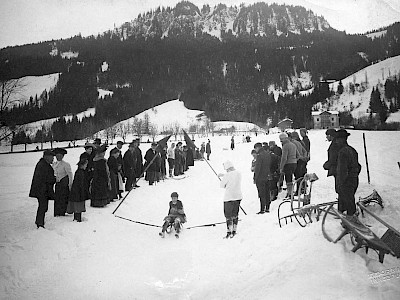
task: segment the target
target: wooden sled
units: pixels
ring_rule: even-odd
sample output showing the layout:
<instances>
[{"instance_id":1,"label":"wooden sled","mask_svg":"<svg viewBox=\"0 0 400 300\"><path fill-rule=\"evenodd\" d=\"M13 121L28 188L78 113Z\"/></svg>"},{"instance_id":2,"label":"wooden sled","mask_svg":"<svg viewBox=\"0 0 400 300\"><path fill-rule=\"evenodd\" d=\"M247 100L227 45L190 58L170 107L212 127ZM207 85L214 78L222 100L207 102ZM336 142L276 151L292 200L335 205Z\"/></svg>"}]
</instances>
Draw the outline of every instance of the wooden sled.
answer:
<instances>
[{"instance_id":1,"label":"wooden sled","mask_svg":"<svg viewBox=\"0 0 400 300\"><path fill-rule=\"evenodd\" d=\"M285 225L288 224L288 221L293 222L293 218L297 221L300 226L304 227L308 224L313 222L312 217L313 215L317 221L318 221L323 211L325 211L328 206L333 203L337 203L337 201L318 204L312 204L311 202L312 184L319 178L313 173L307 174L302 178L297 179L293 184L293 190L291 194L288 199L284 200L279 204L278 211L278 218L279 226L282 227L282 220L285 220ZM291 212L286 215L282 216L282 212L285 208Z\"/></svg>"},{"instance_id":2,"label":"wooden sled","mask_svg":"<svg viewBox=\"0 0 400 300\"><path fill-rule=\"evenodd\" d=\"M380 263L383 263L385 254L390 254L395 255L392 249L369 228L359 221L357 217L351 216L347 216L343 214L333 207L334 204L331 204L325 212L322 222L322 231L325 238L329 241L335 243L342 239L345 235L350 234L354 239L354 246L351 252L355 252L359 249L363 247L365 248L367 254L369 248L375 250L378 254ZM328 214L334 214L341 223L343 229L340 235L335 239L334 239L327 234L325 227L326 218Z\"/></svg>"},{"instance_id":3,"label":"wooden sled","mask_svg":"<svg viewBox=\"0 0 400 300\"><path fill-rule=\"evenodd\" d=\"M360 202L357 203L361 211L363 216L364 216L364 211L366 212L376 220L387 228L386 232L382 235L381 240L394 252L394 256L395 256L400 259L400 232L379 217L374 213L368 209L364 203Z\"/></svg>"},{"instance_id":4,"label":"wooden sled","mask_svg":"<svg viewBox=\"0 0 400 300\"><path fill-rule=\"evenodd\" d=\"M375 189L374 189L371 195L370 195L366 197L359 197L359 203L361 203L365 206L369 205L373 203L375 203L381 206L381 208L384 208L382 199L381 197ZM363 214L363 211L362 212Z\"/></svg>"}]
</instances>

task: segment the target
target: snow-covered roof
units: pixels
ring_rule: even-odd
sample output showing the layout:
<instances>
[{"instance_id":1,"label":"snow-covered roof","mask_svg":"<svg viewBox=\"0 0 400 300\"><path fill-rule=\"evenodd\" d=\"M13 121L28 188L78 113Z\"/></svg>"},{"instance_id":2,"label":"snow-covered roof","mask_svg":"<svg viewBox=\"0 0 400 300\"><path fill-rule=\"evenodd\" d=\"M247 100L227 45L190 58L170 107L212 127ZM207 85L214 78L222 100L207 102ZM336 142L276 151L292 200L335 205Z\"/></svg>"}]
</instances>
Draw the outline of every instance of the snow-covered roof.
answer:
<instances>
[{"instance_id":1,"label":"snow-covered roof","mask_svg":"<svg viewBox=\"0 0 400 300\"><path fill-rule=\"evenodd\" d=\"M288 121L292 122L294 121L288 118L286 118L278 122L278 126L281 122L282 123L286 121Z\"/></svg>"},{"instance_id":2,"label":"snow-covered roof","mask_svg":"<svg viewBox=\"0 0 400 300\"><path fill-rule=\"evenodd\" d=\"M312 111L312 116L317 116L325 112L326 112L333 115L337 115L340 113L337 111L314 111L313 113Z\"/></svg>"}]
</instances>

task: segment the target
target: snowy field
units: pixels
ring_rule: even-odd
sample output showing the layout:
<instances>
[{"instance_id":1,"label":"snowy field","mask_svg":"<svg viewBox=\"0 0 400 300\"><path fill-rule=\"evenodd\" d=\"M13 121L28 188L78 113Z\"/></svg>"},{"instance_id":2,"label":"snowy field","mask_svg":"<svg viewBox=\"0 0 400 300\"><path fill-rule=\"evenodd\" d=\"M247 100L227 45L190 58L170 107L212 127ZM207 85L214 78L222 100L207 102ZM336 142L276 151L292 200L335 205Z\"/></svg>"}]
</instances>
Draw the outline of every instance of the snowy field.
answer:
<instances>
[{"instance_id":1,"label":"snowy field","mask_svg":"<svg viewBox=\"0 0 400 300\"><path fill-rule=\"evenodd\" d=\"M37 205L36 199L27 197L35 165L41 156L40 152L0 155L1 178L0 213L0 299L400 299L400 276L380 283L371 283L370 274L400 267L400 261L387 254L383 264L379 263L377 254L371 250L367 256L364 251L351 252L352 245L347 236L335 245L324 239L321 232L321 221L302 228L293 222L279 229L276 210L284 194L271 204L271 214L255 215L259 208L256 189L250 172L251 150L255 141L279 140L276 134L252 136L252 143L240 143L240 136L233 151L229 150L230 136L210 136L212 151L210 163L217 173L223 172L222 162L229 158L243 175L242 187L244 196L241 205L248 215L241 213L237 237L225 241L225 225L188 229L195 225L224 221L222 202L223 189L219 188L219 180L205 161L196 161L183 180L169 179L150 187L144 180L139 181L140 188L132 191L117 211L115 215L160 226L167 212L171 191L177 191L184 205L188 220L179 240L171 235L162 240L158 235L159 228L141 225L115 217L112 212L120 202L112 203L104 208L92 208L87 200L83 223L72 222L72 216L54 218L52 200L46 218L46 229L37 230L34 222ZM371 180L370 186L367 181L361 131L353 131L348 142L358 150L360 163L363 167L356 197L369 195L375 187L384 200L385 208L371 207L374 211L396 228L400 229L399 179L400 171L395 162L399 161L400 132L366 132ZM313 186L312 202L335 201L333 182L322 168L328 145L323 131L314 130L309 133L312 146L308 170L320 176ZM68 149L65 160L71 163L74 172L82 148ZM142 152L146 151L149 144L141 144ZM207 137L195 141L199 146Z\"/></svg>"}]
</instances>

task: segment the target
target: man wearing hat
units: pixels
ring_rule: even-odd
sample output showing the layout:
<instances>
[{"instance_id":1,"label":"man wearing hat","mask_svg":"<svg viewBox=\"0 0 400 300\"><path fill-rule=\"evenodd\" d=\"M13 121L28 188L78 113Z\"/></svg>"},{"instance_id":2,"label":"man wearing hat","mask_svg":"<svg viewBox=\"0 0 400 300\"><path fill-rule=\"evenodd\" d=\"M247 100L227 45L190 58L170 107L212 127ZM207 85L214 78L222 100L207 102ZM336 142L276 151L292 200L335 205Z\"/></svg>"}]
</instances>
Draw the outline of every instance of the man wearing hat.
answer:
<instances>
[{"instance_id":1,"label":"man wearing hat","mask_svg":"<svg viewBox=\"0 0 400 300\"><path fill-rule=\"evenodd\" d=\"M339 150L338 145L335 140L336 133L336 129L328 129L325 134L326 134L326 139L331 143L327 151L328 153L328 160L323 164L323 168L328 171L327 177L332 176L336 177L337 158L338 152Z\"/></svg>"},{"instance_id":2,"label":"man wearing hat","mask_svg":"<svg viewBox=\"0 0 400 300\"><path fill-rule=\"evenodd\" d=\"M132 142L134 146L134 149L137 160L136 161L135 171L137 175L136 177L138 177L142 174L144 170L143 161L143 157L141 149L139 147L140 143L140 139L138 138ZM135 188L140 186L137 185L133 186L135 187Z\"/></svg>"},{"instance_id":3,"label":"man wearing hat","mask_svg":"<svg viewBox=\"0 0 400 300\"><path fill-rule=\"evenodd\" d=\"M124 174L126 178L125 189L125 191L130 191L135 183L137 178L140 174L138 175L136 171L137 159L134 142L133 142L129 144L129 148L128 149L125 153L123 157L123 164Z\"/></svg>"},{"instance_id":4,"label":"man wearing hat","mask_svg":"<svg viewBox=\"0 0 400 300\"><path fill-rule=\"evenodd\" d=\"M336 132L335 138L339 149L337 161L336 178L336 188L338 195L338 210L343 213L347 211L347 215L352 216L356 213L355 194L359 184L359 174L361 170L361 166L358 161L358 154L356 150L347 143L347 139L350 134L345 129L341 129Z\"/></svg>"},{"instance_id":5,"label":"man wearing hat","mask_svg":"<svg viewBox=\"0 0 400 300\"><path fill-rule=\"evenodd\" d=\"M53 165L54 173L56 177L55 193L54 210L54 217L61 216L65 216L67 208L70 188L72 188L73 176L70 164L63 160L64 155L67 154L67 150L60 148L56 148L54 151L56 157L56 161Z\"/></svg>"},{"instance_id":6,"label":"man wearing hat","mask_svg":"<svg viewBox=\"0 0 400 300\"><path fill-rule=\"evenodd\" d=\"M101 144L101 139L99 138L95 138L93 144L94 144L96 148L100 146Z\"/></svg>"},{"instance_id":7,"label":"man wearing hat","mask_svg":"<svg viewBox=\"0 0 400 300\"><path fill-rule=\"evenodd\" d=\"M263 148L261 143L255 143L254 148L258 154L256 159L254 173L254 181L256 185L258 191L258 195L260 200L260 210L257 214L269 213L270 203L270 188L268 180L271 174L270 170L271 168L271 157L270 153Z\"/></svg>"},{"instance_id":8,"label":"man wearing hat","mask_svg":"<svg viewBox=\"0 0 400 300\"><path fill-rule=\"evenodd\" d=\"M146 151L145 157L145 161L146 161L145 165L147 166L146 179L147 180L149 181L149 185L153 185L154 181L158 181L158 173L160 172L161 162L161 158L159 153L157 150L157 143L153 142L150 149Z\"/></svg>"},{"instance_id":9,"label":"man wearing hat","mask_svg":"<svg viewBox=\"0 0 400 300\"><path fill-rule=\"evenodd\" d=\"M55 155L53 151L49 150L46 150L43 152L43 156L36 165L33 177L29 194L29 197L37 198L38 202L38 207L37 211L35 224L37 225L37 228L42 227L44 228L44 224L45 214L48 209L48 200L54 199L54 194L53 187L56 181L53 168L51 166Z\"/></svg>"}]
</instances>

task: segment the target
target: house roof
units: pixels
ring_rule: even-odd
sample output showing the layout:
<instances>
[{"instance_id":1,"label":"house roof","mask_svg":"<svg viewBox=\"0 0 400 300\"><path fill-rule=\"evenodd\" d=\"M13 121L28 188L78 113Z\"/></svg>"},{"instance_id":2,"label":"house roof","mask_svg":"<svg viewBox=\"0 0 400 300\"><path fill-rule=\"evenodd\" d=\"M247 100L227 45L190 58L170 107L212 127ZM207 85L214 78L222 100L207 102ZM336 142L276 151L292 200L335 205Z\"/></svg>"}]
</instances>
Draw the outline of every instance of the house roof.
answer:
<instances>
[{"instance_id":1,"label":"house roof","mask_svg":"<svg viewBox=\"0 0 400 300\"><path fill-rule=\"evenodd\" d=\"M340 113L337 111L314 111L313 113L312 111L312 116L318 116L322 114L322 113L326 113L334 115L338 115Z\"/></svg>"},{"instance_id":2,"label":"house roof","mask_svg":"<svg viewBox=\"0 0 400 300\"><path fill-rule=\"evenodd\" d=\"M278 125L282 123L287 121L292 122L293 122L291 119L287 118L284 119L278 122Z\"/></svg>"}]
</instances>

